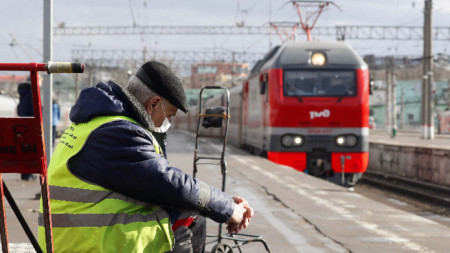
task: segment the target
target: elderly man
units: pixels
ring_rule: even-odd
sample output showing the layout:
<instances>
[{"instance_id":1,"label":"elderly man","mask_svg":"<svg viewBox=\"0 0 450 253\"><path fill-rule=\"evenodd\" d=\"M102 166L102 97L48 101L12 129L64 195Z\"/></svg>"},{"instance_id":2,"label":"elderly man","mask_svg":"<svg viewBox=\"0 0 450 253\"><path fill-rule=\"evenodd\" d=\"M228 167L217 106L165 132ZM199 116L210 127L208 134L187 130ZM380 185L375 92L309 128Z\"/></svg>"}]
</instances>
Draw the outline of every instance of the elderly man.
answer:
<instances>
[{"instance_id":1,"label":"elderly man","mask_svg":"<svg viewBox=\"0 0 450 253\"><path fill-rule=\"evenodd\" d=\"M243 198L233 197L186 174L180 170L169 165L161 145L151 132L166 132L170 125L170 119L180 110L186 113L188 109L184 90L180 81L168 67L156 61L152 61L144 64L130 80L125 89L111 81L106 83L102 82L95 87L84 89L70 113L71 124L61 137L60 141L52 157L48 171L55 252L204 252L206 226L204 216L220 223L227 223L228 232L237 232L247 227L254 212ZM42 207L39 219L39 240L41 247L45 250L45 235L43 225Z\"/></svg>"}]
</instances>

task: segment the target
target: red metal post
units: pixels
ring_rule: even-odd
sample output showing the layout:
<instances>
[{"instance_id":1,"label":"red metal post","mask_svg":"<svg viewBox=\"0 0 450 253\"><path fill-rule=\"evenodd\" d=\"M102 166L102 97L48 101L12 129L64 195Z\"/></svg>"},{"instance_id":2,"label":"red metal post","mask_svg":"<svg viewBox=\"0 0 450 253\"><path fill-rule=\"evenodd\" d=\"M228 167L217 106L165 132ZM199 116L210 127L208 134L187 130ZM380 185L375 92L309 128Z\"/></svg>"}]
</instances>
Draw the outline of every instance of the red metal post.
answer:
<instances>
[{"instance_id":1,"label":"red metal post","mask_svg":"<svg viewBox=\"0 0 450 253\"><path fill-rule=\"evenodd\" d=\"M1 198L0 205L1 210L0 225L0 231L2 248L2 252L6 253L9 252L8 236L6 222L6 218L4 198L3 185L1 182L2 182L2 175L0 172L0 188Z\"/></svg>"},{"instance_id":2,"label":"red metal post","mask_svg":"<svg viewBox=\"0 0 450 253\"><path fill-rule=\"evenodd\" d=\"M48 179L44 136L40 95L38 71L46 71L49 73L84 73L84 65L77 63L51 63L47 64L39 63L0 63L0 71L29 71L32 89L34 117L0 118L0 144L6 148L7 152L0 153L0 182L2 182L1 173L40 173L42 199L43 203L44 222L46 241L46 252L54 252L52 230ZM1 210L0 219L0 229L2 248L3 252L9 252L8 240L6 224L6 218L4 206L4 198L3 183L0 183L0 192L1 196L0 205Z\"/></svg>"}]
</instances>

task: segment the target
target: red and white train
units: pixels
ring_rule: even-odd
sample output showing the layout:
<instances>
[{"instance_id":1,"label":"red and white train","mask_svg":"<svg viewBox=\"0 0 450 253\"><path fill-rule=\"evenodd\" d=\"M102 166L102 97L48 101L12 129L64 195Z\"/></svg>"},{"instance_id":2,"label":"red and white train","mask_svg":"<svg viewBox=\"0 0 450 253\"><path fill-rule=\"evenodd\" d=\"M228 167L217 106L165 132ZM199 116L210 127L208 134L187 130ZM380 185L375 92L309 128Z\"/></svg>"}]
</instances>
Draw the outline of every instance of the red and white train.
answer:
<instances>
[{"instance_id":1,"label":"red and white train","mask_svg":"<svg viewBox=\"0 0 450 253\"><path fill-rule=\"evenodd\" d=\"M367 168L369 156L368 150L369 118L369 95L370 87L368 67L361 57L345 42L297 42L284 43L274 48L254 66L247 80L241 85L230 89L230 119L228 127L228 142L247 149L256 154L267 155L268 159L277 163L286 165L315 176L322 177L350 186L356 184ZM176 127L196 131L198 109L192 109L187 116L178 116L174 123ZM223 97L217 96L207 102L205 107L223 104Z\"/></svg>"},{"instance_id":2,"label":"red and white train","mask_svg":"<svg viewBox=\"0 0 450 253\"><path fill-rule=\"evenodd\" d=\"M1 95L0 93L0 117L16 117L17 115L17 103L18 103L17 99L9 97L10 96Z\"/></svg>"}]
</instances>

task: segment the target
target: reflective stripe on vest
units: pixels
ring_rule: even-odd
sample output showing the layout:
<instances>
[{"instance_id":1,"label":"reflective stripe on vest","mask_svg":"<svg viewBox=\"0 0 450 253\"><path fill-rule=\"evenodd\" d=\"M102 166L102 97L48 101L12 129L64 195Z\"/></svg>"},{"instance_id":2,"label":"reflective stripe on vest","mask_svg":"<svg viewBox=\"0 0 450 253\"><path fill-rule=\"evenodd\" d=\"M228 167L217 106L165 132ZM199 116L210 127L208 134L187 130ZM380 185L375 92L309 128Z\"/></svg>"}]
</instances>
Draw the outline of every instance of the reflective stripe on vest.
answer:
<instances>
[{"instance_id":1,"label":"reflective stripe on vest","mask_svg":"<svg viewBox=\"0 0 450 253\"><path fill-rule=\"evenodd\" d=\"M103 124L118 120L125 120L140 125L131 118L120 116L104 116L95 118L86 123L71 124L61 137L53 155L48 171L51 210L55 252L152 252L162 252L169 251L173 246L173 235L170 225L168 214L162 209L157 206L146 203L82 180L73 175L67 166L68 160L79 152L91 133ZM41 248L45 249L45 235L43 225L42 200L39 216L39 241ZM155 150L158 154L162 154L162 150L154 137L150 132Z\"/></svg>"},{"instance_id":2,"label":"reflective stripe on vest","mask_svg":"<svg viewBox=\"0 0 450 253\"><path fill-rule=\"evenodd\" d=\"M52 227L94 227L113 226L118 224L125 225L132 223L139 222L156 221L159 217L164 210L160 209L152 213L145 215L139 214L129 215L125 213L117 214L52 214ZM40 214L38 220L39 226L44 226L44 216Z\"/></svg>"},{"instance_id":3,"label":"reflective stripe on vest","mask_svg":"<svg viewBox=\"0 0 450 253\"><path fill-rule=\"evenodd\" d=\"M95 203L99 202L105 199L116 199L121 200L132 203L136 205L144 206L150 209L156 207L146 202L137 200L119 193L110 191L100 191L80 189L73 188L69 187L49 186L49 190L51 199L58 200L70 201L74 202Z\"/></svg>"}]
</instances>

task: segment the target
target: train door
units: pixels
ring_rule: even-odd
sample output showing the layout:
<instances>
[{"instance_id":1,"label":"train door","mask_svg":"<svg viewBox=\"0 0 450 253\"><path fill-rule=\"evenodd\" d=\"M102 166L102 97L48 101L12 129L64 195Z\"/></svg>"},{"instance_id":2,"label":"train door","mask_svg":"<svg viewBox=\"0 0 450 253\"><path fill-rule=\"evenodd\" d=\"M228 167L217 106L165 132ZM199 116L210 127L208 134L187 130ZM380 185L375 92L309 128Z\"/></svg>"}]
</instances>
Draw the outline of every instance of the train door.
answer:
<instances>
[{"instance_id":1,"label":"train door","mask_svg":"<svg viewBox=\"0 0 450 253\"><path fill-rule=\"evenodd\" d=\"M259 89L261 108L261 118L262 122L261 131L261 139L262 145L261 150L265 153L268 149L270 146L270 118L269 112L270 114L269 97L269 74L267 73L262 73L260 76L260 82L259 86L260 90Z\"/></svg>"},{"instance_id":2,"label":"train door","mask_svg":"<svg viewBox=\"0 0 450 253\"><path fill-rule=\"evenodd\" d=\"M254 150L255 153L261 152L263 147L262 136L262 110L261 105L260 86L260 82L259 77L255 77L257 78L253 78L246 83L245 90L246 94L245 98L244 117L244 145Z\"/></svg>"}]
</instances>

